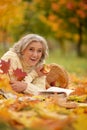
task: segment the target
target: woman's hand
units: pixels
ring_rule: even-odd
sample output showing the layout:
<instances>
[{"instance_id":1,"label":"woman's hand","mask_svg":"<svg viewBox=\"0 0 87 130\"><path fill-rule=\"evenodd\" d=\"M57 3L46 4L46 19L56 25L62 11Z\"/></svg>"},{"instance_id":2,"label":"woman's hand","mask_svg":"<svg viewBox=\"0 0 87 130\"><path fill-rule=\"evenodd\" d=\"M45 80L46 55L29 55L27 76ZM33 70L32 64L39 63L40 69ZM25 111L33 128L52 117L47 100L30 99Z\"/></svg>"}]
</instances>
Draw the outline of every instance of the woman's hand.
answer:
<instances>
[{"instance_id":1,"label":"woman's hand","mask_svg":"<svg viewBox=\"0 0 87 130\"><path fill-rule=\"evenodd\" d=\"M41 65L35 69L38 74L38 76L44 76L45 74L45 77L48 73L45 69L44 65Z\"/></svg>"},{"instance_id":2,"label":"woman's hand","mask_svg":"<svg viewBox=\"0 0 87 130\"><path fill-rule=\"evenodd\" d=\"M11 80L10 83L13 90L20 93L21 92L22 92L27 88L27 84L24 82L23 81Z\"/></svg>"}]
</instances>

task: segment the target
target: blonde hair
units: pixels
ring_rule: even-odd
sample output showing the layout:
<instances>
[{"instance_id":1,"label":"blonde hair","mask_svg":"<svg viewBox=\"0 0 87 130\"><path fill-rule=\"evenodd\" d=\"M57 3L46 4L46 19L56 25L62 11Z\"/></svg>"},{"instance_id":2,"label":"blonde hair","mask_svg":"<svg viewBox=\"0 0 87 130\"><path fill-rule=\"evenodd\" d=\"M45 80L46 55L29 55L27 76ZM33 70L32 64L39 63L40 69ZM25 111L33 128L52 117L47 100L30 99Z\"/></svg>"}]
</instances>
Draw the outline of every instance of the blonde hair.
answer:
<instances>
[{"instance_id":1,"label":"blonde hair","mask_svg":"<svg viewBox=\"0 0 87 130\"><path fill-rule=\"evenodd\" d=\"M43 51L41 59L38 64L41 63L43 63L46 57L47 55L48 57L48 47L47 42L43 37L36 34L29 34L23 37L16 43L14 45L11 49L13 51L20 57L18 58L22 57L22 53L25 48L34 41L39 42L41 43L43 47Z\"/></svg>"}]
</instances>

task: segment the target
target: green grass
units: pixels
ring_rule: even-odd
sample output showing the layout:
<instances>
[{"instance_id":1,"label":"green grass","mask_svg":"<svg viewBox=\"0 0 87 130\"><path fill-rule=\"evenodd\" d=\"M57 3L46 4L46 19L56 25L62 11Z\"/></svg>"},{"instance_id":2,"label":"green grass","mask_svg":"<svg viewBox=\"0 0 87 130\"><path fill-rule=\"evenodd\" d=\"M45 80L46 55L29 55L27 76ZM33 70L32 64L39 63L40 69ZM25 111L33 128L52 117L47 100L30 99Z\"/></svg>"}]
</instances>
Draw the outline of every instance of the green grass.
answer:
<instances>
[{"instance_id":1,"label":"green grass","mask_svg":"<svg viewBox=\"0 0 87 130\"><path fill-rule=\"evenodd\" d=\"M5 122L1 121L1 118L0 121L0 130L13 130L9 124Z\"/></svg>"},{"instance_id":2,"label":"green grass","mask_svg":"<svg viewBox=\"0 0 87 130\"><path fill-rule=\"evenodd\" d=\"M69 71L71 73L76 73L78 75L86 75L87 77L87 59L86 58L78 57L74 54L68 54L66 55L62 54L57 50L53 52L50 52L49 57L48 57L46 62L49 63L56 63L62 65L64 67L66 67L64 68L68 70L66 71Z\"/></svg>"}]
</instances>

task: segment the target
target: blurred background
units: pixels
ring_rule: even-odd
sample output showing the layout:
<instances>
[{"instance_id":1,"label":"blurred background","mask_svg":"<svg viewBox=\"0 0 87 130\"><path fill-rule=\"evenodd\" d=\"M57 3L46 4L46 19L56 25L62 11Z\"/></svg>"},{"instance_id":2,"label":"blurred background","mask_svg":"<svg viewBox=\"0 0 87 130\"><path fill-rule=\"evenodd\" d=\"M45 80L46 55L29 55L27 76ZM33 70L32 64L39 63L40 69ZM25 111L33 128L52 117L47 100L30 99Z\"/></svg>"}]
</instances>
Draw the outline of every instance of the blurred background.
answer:
<instances>
[{"instance_id":1,"label":"blurred background","mask_svg":"<svg viewBox=\"0 0 87 130\"><path fill-rule=\"evenodd\" d=\"M48 63L57 63L65 67L68 71L72 73L76 73L78 75L83 75L87 76L87 1L85 0L14 0L16 1L10 0L4 0L2 1L0 0L0 57L18 40L23 36L29 33L35 33L44 36L46 39L48 43L49 49L49 56L46 61Z\"/></svg>"}]
</instances>

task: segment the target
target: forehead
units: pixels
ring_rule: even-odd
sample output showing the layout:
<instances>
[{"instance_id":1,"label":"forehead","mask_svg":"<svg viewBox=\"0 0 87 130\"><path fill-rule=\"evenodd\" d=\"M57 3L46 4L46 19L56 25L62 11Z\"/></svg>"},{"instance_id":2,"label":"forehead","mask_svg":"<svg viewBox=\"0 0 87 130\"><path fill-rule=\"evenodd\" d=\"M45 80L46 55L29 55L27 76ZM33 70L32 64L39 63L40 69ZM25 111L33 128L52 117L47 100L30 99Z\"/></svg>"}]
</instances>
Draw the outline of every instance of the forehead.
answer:
<instances>
[{"instance_id":1,"label":"forehead","mask_svg":"<svg viewBox=\"0 0 87 130\"><path fill-rule=\"evenodd\" d=\"M43 48L43 46L41 42L37 41L35 41L31 42L28 46L28 47L39 48Z\"/></svg>"}]
</instances>

